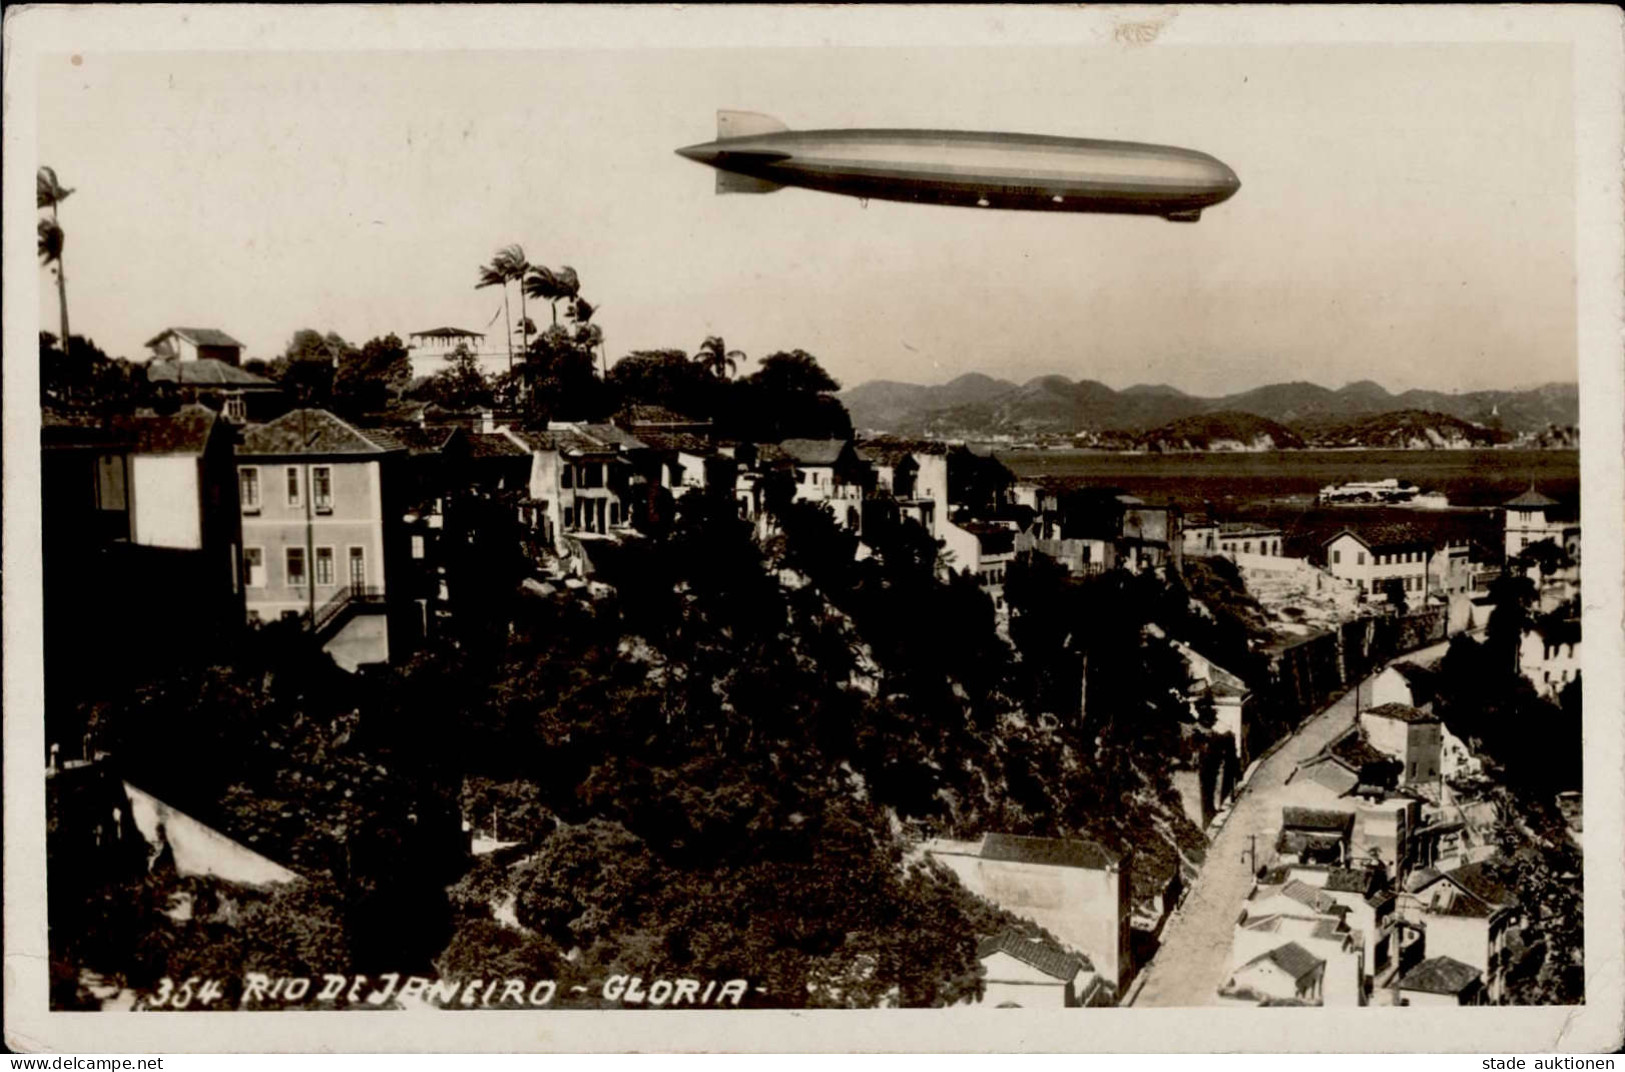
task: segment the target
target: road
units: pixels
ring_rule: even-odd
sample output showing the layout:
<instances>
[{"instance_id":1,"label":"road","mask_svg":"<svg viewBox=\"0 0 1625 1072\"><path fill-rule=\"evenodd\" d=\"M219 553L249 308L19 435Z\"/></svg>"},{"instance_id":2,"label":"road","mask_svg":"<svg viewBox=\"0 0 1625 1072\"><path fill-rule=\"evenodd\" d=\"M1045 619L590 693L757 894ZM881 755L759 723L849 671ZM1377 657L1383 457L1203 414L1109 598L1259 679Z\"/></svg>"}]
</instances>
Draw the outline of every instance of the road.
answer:
<instances>
[{"instance_id":1,"label":"road","mask_svg":"<svg viewBox=\"0 0 1625 1072\"><path fill-rule=\"evenodd\" d=\"M1209 847L1204 865L1177 911L1166 924L1157 953L1142 974L1143 981L1129 1003L1139 1007L1190 1007L1216 1004L1216 992L1228 972L1235 922L1252 887L1253 871L1246 860L1250 837L1256 838L1261 859L1274 847L1267 840L1280 829L1279 792L1298 763L1317 752L1353 724L1356 713L1355 690L1351 690L1310 719L1261 764L1234 803L1230 815ZM1404 656L1400 661L1427 663L1441 658L1448 644L1440 643Z\"/></svg>"}]
</instances>

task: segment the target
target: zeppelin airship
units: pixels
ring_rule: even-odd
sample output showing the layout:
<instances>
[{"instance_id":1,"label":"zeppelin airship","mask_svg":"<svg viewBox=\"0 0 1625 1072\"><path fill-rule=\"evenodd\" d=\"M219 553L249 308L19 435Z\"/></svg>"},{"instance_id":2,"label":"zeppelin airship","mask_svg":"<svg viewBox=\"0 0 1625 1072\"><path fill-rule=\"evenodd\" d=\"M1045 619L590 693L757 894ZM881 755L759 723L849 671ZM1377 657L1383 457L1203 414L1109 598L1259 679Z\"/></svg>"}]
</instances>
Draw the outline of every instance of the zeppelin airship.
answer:
<instances>
[{"instance_id":1,"label":"zeppelin airship","mask_svg":"<svg viewBox=\"0 0 1625 1072\"><path fill-rule=\"evenodd\" d=\"M772 117L750 112L718 111L716 141L676 149L677 154L717 169L717 193L765 193L792 186L870 199L1003 209L1147 215L1185 222L1196 221L1204 209L1229 199L1241 185L1234 171L1218 159L1196 150L1140 143L1007 133L924 130L845 129L794 131Z\"/></svg>"}]
</instances>

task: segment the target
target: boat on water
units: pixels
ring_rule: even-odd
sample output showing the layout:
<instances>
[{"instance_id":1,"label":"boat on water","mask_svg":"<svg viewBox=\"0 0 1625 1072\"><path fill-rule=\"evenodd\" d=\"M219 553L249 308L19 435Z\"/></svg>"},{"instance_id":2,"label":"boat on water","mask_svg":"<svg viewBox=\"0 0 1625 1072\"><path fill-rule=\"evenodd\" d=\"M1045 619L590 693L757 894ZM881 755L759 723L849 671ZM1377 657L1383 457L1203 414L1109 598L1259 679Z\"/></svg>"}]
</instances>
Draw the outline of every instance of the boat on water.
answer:
<instances>
[{"instance_id":1,"label":"boat on water","mask_svg":"<svg viewBox=\"0 0 1625 1072\"><path fill-rule=\"evenodd\" d=\"M1394 478L1375 481L1356 481L1334 486L1326 486L1320 490L1318 500L1323 505L1412 505L1421 495L1421 489L1414 484Z\"/></svg>"}]
</instances>

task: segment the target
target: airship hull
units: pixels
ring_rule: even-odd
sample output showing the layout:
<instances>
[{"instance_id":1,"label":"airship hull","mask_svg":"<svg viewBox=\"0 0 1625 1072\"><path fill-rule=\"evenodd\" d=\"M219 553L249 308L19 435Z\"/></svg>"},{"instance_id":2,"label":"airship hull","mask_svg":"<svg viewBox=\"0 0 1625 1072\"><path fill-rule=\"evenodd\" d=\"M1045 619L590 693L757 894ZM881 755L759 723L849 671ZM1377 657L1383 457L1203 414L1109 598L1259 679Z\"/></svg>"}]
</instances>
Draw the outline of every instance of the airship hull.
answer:
<instances>
[{"instance_id":1,"label":"airship hull","mask_svg":"<svg viewBox=\"0 0 1625 1072\"><path fill-rule=\"evenodd\" d=\"M786 185L869 199L1034 211L1134 214L1189 219L1232 196L1241 184L1229 167L1205 153L1170 146L1021 134L914 130L779 131L730 137L678 150L680 154L749 181L731 183L719 174L718 192L766 192Z\"/></svg>"}]
</instances>

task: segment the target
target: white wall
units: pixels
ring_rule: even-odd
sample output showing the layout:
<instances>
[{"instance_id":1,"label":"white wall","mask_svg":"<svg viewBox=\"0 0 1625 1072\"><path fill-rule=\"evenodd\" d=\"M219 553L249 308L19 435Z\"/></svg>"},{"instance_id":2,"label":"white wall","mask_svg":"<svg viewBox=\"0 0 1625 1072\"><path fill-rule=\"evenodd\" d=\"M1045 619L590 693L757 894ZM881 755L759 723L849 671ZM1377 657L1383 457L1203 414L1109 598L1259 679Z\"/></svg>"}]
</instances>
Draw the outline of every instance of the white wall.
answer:
<instances>
[{"instance_id":1,"label":"white wall","mask_svg":"<svg viewBox=\"0 0 1625 1072\"><path fill-rule=\"evenodd\" d=\"M230 882L254 886L298 881L300 876L125 782L124 787L131 804L132 819L143 837L155 848L159 843L158 826L164 826L164 839L172 849L177 872L182 875L213 875Z\"/></svg>"},{"instance_id":2,"label":"white wall","mask_svg":"<svg viewBox=\"0 0 1625 1072\"><path fill-rule=\"evenodd\" d=\"M201 550L201 502L199 492L199 459L193 455L131 455L133 493L132 542L146 546Z\"/></svg>"}]
</instances>

